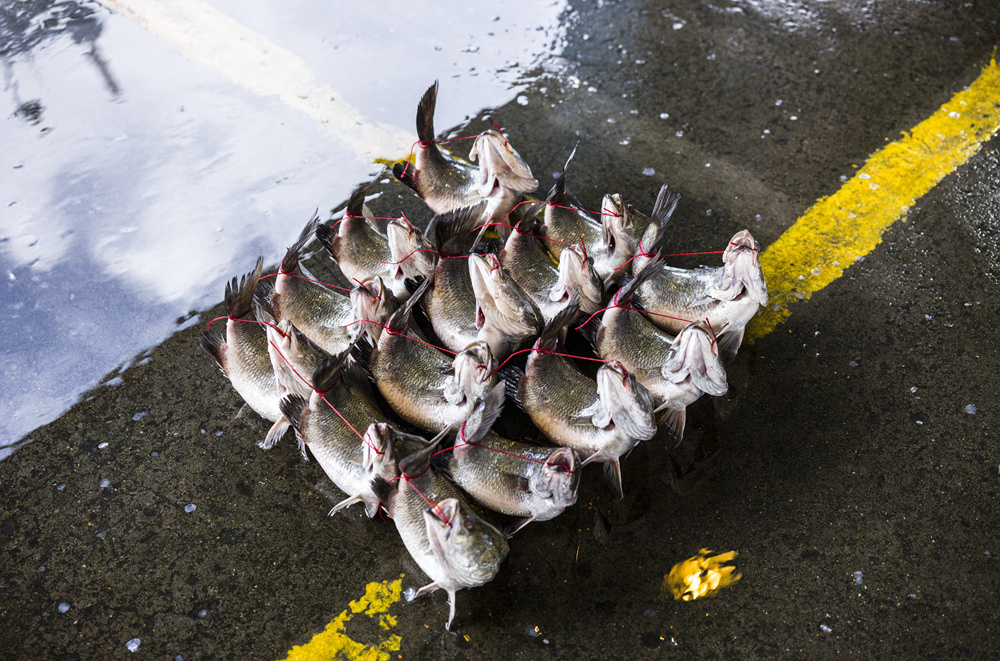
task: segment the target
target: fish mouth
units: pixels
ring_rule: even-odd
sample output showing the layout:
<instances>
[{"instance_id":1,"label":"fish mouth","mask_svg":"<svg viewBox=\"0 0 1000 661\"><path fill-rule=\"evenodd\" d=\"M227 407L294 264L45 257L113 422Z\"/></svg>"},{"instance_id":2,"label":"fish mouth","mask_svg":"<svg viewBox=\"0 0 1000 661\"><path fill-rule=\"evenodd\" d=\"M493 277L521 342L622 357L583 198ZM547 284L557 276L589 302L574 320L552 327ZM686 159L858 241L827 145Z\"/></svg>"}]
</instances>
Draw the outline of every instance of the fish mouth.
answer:
<instances>
[{"instance_id":1,"label":"fish mouth","mask_svg":"<svg viewBox=\"0 0 1000 661\"><path fill-rule=\"evenodd\" d=\"M595 425L604 422L606 431L617 430L631 438L639 440L648 440L656 433L656 424L653 412L654 407L651 394L637 380L634 374L628 373L617 361L602 366L598 371L597 380L600 409L593 421Z\"/></svg>"},{"instance_id":2,"label":"fish mouth","mask_svg":"<svg viewBox=\"0 0 1000 661\"><path fill-rule=\"evenodd\" d=\"M507 139L497 131L488 130L478 136L469 155L470 159L479 163L478 182L477 192L484 197L496 195L501 187L517 192L532 192L538 187L538 182L534 178L528 165L512 147Z\"/></svg>"},{"instance_id":3,"label":"fish mouth","mask_svg":"<svg viewBox=\"0 0 1000 661\"><path fill-rule=\"evenodd\" d=\"M673 355L665 363L663 369L665 377L677 384L687 379L706 394L720 396L728 392L728 379L720 358L715 335L704 321L696 321L683 328L675 338L671 345L674 350Z\"/></svg>"},{"instance_id":4,"label":"fish mouth","mask_svg":"<svg viewBox=\"0 0 1000 661\"><path fill-rule=\"evenodd\" d=\"M601 221L602 229L602 238L609 253L614 253L619 241L617 235L626 222L628 210L621 196L617 193L605 195L602 201Z\"/></svg>"}]
</instances>

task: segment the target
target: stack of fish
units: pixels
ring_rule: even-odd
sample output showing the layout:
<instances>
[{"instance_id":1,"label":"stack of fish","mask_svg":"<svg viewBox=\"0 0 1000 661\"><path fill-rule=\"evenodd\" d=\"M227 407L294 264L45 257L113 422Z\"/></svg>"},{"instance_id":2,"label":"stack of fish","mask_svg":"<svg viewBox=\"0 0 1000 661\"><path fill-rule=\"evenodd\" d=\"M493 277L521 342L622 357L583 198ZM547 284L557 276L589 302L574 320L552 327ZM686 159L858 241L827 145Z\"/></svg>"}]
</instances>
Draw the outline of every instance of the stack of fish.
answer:
<instances>
[{"instance_id":1,"label":"stack of fish","mask_svg":"<svg viewBox=\"0 0 1000 661\"><path fill-rule=\"evenodd\" d=\"M262 277L262 259L251 273L226 285L226 339L206 332L201 343L249 406L273 424L260 446L268 449L292 426L304 457L311 454L346 497L329 514L360 501L372 517L382 508L392 518L407 550L432 581L408 597L443 588L449 595L449 629L455 616L455 591L491 581L508 552L508 537L529 522L550 520L575 503L582 465L600 461L621 495L621 457L662 429L679 442L683 437L686 407L704 394L719 396L728 391L724 363L739 350L745 325L767 298L755 240L744 230L732 237L722 255L723 267L688 270L665 266L661 252L665 228L679 199L664 186L649 217L614 195L606 195L598 218L582 210L567 197L565 167L545 201L524 197L538 187L528 166L501 133L490 130L478 136L467 163L448 155L435 141L433 117L438 87L435 83L418 103L415 157L394 165L394 177L417 193L435 214L424 234L404 217L381 224L366 207L367 185L352 194L342 219L330 225L314 216L285 255L276 274ZM315 236L354 288L346 294L313 279L299 262L305 246ZM520 406L550 444L544 446L502 437L491 428L505 406ZM594 355L572 357L559 348L575 329L590 341ZM506 534L480 514L482 507L507 516ZM595 376L581 361L601 362ZM483 234L491 226L500 239Z\"/></svg>"}]
</instances>

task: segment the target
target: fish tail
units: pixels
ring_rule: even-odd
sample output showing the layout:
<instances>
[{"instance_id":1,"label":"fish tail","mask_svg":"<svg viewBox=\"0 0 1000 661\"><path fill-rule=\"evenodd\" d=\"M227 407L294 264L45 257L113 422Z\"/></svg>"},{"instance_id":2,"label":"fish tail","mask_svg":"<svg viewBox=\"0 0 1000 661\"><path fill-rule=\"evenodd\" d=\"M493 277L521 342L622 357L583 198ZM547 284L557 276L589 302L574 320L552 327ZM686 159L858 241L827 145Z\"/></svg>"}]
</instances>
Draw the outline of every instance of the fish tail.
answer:
<instances>
[{"instance_id":1,"label":"fish tail","mask_svg":"<svg viewBox=\"0 0 1000 661\"><path fill-rule=\"evenodd\" d=\"M559 338L563 336L563 329L567 327L576 317L579 310L579 298L577 293L574 293L573 297L544 327L539 338L536 346L540 349L549 350L555 347Z\"/></svg>"},{"instance_id":2,"label":"fish tail","mask_svg":"<svg viewBox=\"0 0 1000 661\"><path fill-rule=\"evenodd\" d=\"M217 364L224 375L228 376L226 368L225 358L226 342L218 335L205 331L199 338L199 344L203 350L210 355Z\"/></svg>"},{"instance_id":3,"label":"fish tail","mask_svg":"<svg viewBox=\"0 0 1000 661\"><path fill-rule=\"evenodd\" d=\"M302 414L307 404L306 400L301 396L293 394L288 394L279 401L279 409L284 417L291 425L295 430L297 435L300 435L300 429Z\"/></svg>"},{"instance_id":4,"label":"fish tail","mask_svg":"<svg viewBox=\"0 0 1000 661\"><path fill-rule=\"evenodd\" d=\"M247 315L252 307L255 291L261 274L263 262L262 257L258 257L255 269L242 277L239 281L234 277L231 282L227 284L225 292L225 302L227 314L230 318L241 318Z\"/></svg>"},{"instance_id":5,"label":"fish tail","mask_svg":"<svg viewBox=\"0 0 1000 661\"><path fill-rule=\"evenodd\" d=\"M472 247L473 237L471 233L482 220L486 203L482 202L475 206L464 208L438 216L435 228L437 243L442 254L455 256L467 253Z\"/></svg>"},{"instance_id":6,"label":"fish tail","mask_svg":"<svg viewBox=\"0 0 1000 661\"><path fill-rule=\"evenodd\" d=\"M665 235L665 230L680 200L680 195L669 191L667 185L663 185L658 194L651 215L652 226L654 234L648 242L643 236L643 249L647 252L652 252L661 248Z\"/></svg>"},{"instance_id":7,"label":"fish tail","mask_svg":"<svg viewBox=\"0 0 1000 661\"><path fill-rule=\"evenodd\" d=\"M416 117L416 127L419 140L425 143L434 143L436 135L434 129L433 120L436 104L439 83L436 80L426 91L423 95L418 105Z\"/></svg>"},{"instance_id":8,"label":"fish tail","mask_svg":"<svg viewBox=\"0 0 1000 661\"><path fill-rule=\"evenodd\" d=\"M413 174L415 169L412 163L408 159L394 163L392 171L396 179L414 191L419 193Z\"/></svg>"},{"instance_id":9,"label":"fish tail","mask_svg":"<svg viewBox=\"0 0 1000 661\"><path fill-rule=\"evenodd\" d=\"M287 249L285 256L282 260L280 269L282 273L290 273L298 266L299 258L301 252L314 235L317 227L321 222L317 210L306 225L293 245Z\"/></svg>"},{"instance_id":10,"label":"fish tail","mask_svg":"<svg viewBox=\"0 0 1000 661\"><path fill-rule=\"evenodd\" d=\"M329 225L324 224L320 224L316 226L314 234L319 242L335 261L339 260L339 237L332 229Z\"/></svg>"}]
</instances>

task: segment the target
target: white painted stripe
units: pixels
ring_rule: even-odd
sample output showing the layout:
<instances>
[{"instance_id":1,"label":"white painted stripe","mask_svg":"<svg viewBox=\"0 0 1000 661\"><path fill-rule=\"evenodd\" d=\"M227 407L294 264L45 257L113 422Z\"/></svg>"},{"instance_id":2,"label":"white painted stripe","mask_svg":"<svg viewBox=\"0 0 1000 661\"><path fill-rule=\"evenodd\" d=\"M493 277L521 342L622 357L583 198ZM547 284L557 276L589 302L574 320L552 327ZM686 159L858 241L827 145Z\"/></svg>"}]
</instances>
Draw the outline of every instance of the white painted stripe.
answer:
<instances>
[{"instance_id":1,"label":"white painted stripe","mask_svg":"<svg viewBox=\"0 0 1000 661\"><path fill-rule=\"evenodd\" d=\"M296 55L267 40L226 15L199 0L98 0L106 7L134 21L193 60L215 69L235 83L263 96L277 96L285 103L319 122L326 130L360 158L372 163L376 158L391 159L401 158L408 154L416 136L396 126L373 122L349 104L339 99L340 95L327 85L317 81L303 60Z\"/></svg>"}]
</instances>

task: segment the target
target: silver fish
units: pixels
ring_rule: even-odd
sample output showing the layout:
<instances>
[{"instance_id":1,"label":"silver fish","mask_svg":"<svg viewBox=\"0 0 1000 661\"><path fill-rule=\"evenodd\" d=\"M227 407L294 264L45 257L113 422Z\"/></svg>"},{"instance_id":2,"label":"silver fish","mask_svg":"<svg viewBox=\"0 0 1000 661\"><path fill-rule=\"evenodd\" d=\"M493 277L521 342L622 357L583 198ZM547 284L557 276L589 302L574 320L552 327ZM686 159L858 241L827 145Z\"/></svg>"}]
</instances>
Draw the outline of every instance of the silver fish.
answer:
<instances>
[{"instance_id":1,"label":"silver fish","mask_svg":"<svg viewBox=\"0 0 1000 661\"><path fill-rule=\"evenodd\" d=\"M489 429L502 408L504 384L498 384L462 425L448 462L448 471L453 480L475 499L492 510L523 519L510 534L515 533L530 522L550 520L576 502L580 477L579 460L573 450L566 447L556 448L535 446L503 438Z\"/></svg>"},{"instance_id":2,"label":"silver fish","mask_svg":"<svg viewBox=\"0 0 1000 661\"><path fill-rule=\"evenodd\" d=\"M415 191L435 214L441 214L485 202L483 220L502 218L512 209L523 193L535 190L538 185L528 166L505 138L497 131L486 131L478 136L469 156L472 161L478 159L478 166L473 166L452 157L438 146L433 124L438 88L437 81L425 92L418 105L416 123L419 141L416 146L413 163L406 161L395 164L393 174L403 183Z\"/></svg>"},{"instance_id":3,"label":"silver fish","mask_svg":"<svg viewBox=\"0 0 1000 661\"><path fill-rule=\"evenodd\" d=\"M239 394L253 410L266 419L274 422L260 446L268 450L287 430L290 423L280 411L279 402L282 393L278 387L268 350L267 335L261 325L250 318L254 293L260 277L263 263L262 258L258 258L255 270L239 279L234 278L225 287L225 303L228 317L225 339L206 331L199 339L199 344L214 360Z\"/></svg>"},{"instance_id":4,"label":"silver fish","mask_svg":"<svg viewBox=\"0 0 1000 661\"><path fill-rule=\"evenodd\" d=\"M435 333L445 346L454 351L459 351L477 339L479 330L476 324L476 302L466 256L474 239L470 232L477 226L484 207L480 205L437 216L433 222L436 228L437 244L441 253L433 277L433 284L424 301L427 315Z\"/></svg>"},{"instance_id":5,"label":"silver fish","mask_svg":"<svg viewBox=\"0 0 1000 661\"><path fill-rule=\"evenodd\" d=\"M635 289L662 265L662 258L658 256L647 264L636 278L617 292L611 306L603 315L595 345L602 359L618 361L649 390L658 406L656 411L666 411L661 421L679 441L683 436L687 406L704 394L719 396L727 393L728 385L725 369L721 361L714 333L704 322L697 321L687 325L675 336L669 335L657 327L640 311L629 308Z\"/></svg>"},{"instance_id":6,"label":"silver fish","mask_svg":"<svg viewBox=\"0 0 1000 661\"><path fill-rule=\"evenodd\" d=\"M548 322L574 298L581 300L580 310L588 316L600 308L603 295L603 284L580 244L563 247L557 264L541 240L530 230L531 216L527 215L518 222L497 258L510 272L515 281L534 302L542 315L544 324Z\"/></svg>"},{"instance_id":7,"label":"silver fish","mask_svg":"<svg viewBox=\"0 0 1000 661\"><path fill-rule=\"evenodd\" d=\"M455 616L455 598L458 590L482 585L492 580L509 551L508 543L500 531L474 514L456 487L429 465L430 455L438 443L433 442L428 448L403 459L400 463L401 478L393 483L380 478L373 479L373 486L388 514L393 520L406 549L432 582L416 590L409 588L403 593L408 601L440 588L448 592L449 612L446 629L450 630Z\"/></svg>"},{"instance_id":8,"label":"silver fish","mask_svg":"<svg viewBox=\"0 0 1000 661\"><path fill-rule=\"evenodd\" d=\"M373 182L358 187L350 197L343 216L336 224L336 231L331 227L323 223L316 225L315 234L320 243L337 264L348 281L355 283L376 275L389 280L392 269L390 263L392 259L386 234L376 225L373 215L365 204L365 197Z\"/></svg>"},{"instance_id":9,"label":"silver fish","mask_svg":"<svg viewBox=\"0 0 1000 661\"><path fill-rule=\"evenodd\" d=\"M660 187L651 216L647 216L638 211L630 204L625 203L621 195L617 194L605 195L602 204L603 233L602 238L607 248L606 259L597 267L599 272L603 274L606 282L619 281L626 273L625 265L637 255L652 255L657 246L651 245L655 241L662 242L663 231L677 207L680 196L669 191L668 186ZM638 273L637 269L633 266L632 273Z\"/></svg>"},{"instance_id":10,"label":"silver fish","mask_svg":"<svg viewBox=\"0 0 1000 661\"><path fill-rule=\"evenodd\" d=\"M270 301L276 319L288 319L320 347L332 355L337 355L352 343L360 330L356 325L348 326L354 319L353 308L350 297L304 277L299 262L300 253L314 233L321 220L315 214L292 247L287 250L275 279L274 289Z\"/></svg>"},{"instance_id":11,"label":"silver fish","mask_svg":"<svg viewBox=\"0 0 1000 661\"><path fill-rule=\"evenodd\" d=\"M703 266L697 269L682 269L664 266L641 285L636 291L635 300L650 313L650 321L670 333L678 333L691 320L703 320L715 331L721 354L728 359L734 357L742 342L745 327L761 305L766 305L768 299L767 288L758 257L759 246L747 230L742 230L733 236L723 254L723 266L716 268ZM648 258L637 258L632 267L641 270Z\"/></svg>"},{"instance_id":12,"label":"silver fish","mask_svg":"<svg viewBox=\"0 0 1000 661\"><path fill-rule=\"evenodd\" d=\"M376 476L389 480L395 477L395 464L392 459L390 437L381 425L386 417L365 398L360 396L341 380L341 366L346 357L346 352L322 364L311 377L315 387L308 401L297 395L288 395L281 400L281 411L291 423L301 444L308 448L334 484L349 496L330 511L330 515L356 502L364 502L368 517L374 517L380 501L371 487L372 481Z\"/></svg>"},{"instance_id":13,"label":"silver fish","mask_svg":"<svg viewBox=\"0 0 1000 661\"><path fill-rule=\"evenodd\" d=\"M401 301L407 299L410 294L404 283L408 279L416 280L433 277L437 262L437 251L434 245L426 236L404 218L388 222L387 232L390 255L389 262L389 283L396 297Z\"/></svg>"},{"instance_id":14,"label":"silver fish","mask_svg":"<svg viewBox=\"0 0 1000 661\"><path fill-rule=\"evenodd\" d=\"M617 362L604 363L598 370L596 381L579 370L565 357L552 354L562 327L573 317L568 311L548 325L528 357L524 375L519 385L519 395L523 407L537 427L554 443L575 449L584 458L582 466L595 461L605 463L609 476L622 495L620 458L641 441L651 439L657 430L651 393Z\"/></svg>"},{"instance_id":15,"label":"silver fish","mask_svg":"<svg viewBox=\"0 0 1000 661\"><path fill-rule=\"evenodd\" d=\"M408 329L411 307L420 297L430 282L425 280L414 294L386 323L387 331L383 332L370 359L371 371L377 386L389 405L407 421L425 430L438 431L460 424L499 379L494 372L494 361L486 342L476 341L457 353L453 359L418 338Z\"/></svg>"},{"instance_id":16,"label":"silver fish","mask_svg":"<svg viewBox=\"0 0 1000 661\"><path fill-rule=\"evenodd\" d=\"M532 300L517 283L509 272L494 255L470 254L468 265L475 302L475 324L478 330L477 339L485 340L496 358L502 360L540 333L543 326L542 315Z\"/></svg>"}]
</instances>

